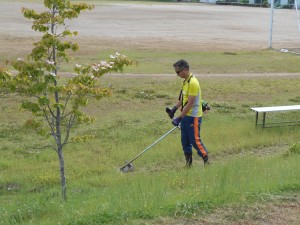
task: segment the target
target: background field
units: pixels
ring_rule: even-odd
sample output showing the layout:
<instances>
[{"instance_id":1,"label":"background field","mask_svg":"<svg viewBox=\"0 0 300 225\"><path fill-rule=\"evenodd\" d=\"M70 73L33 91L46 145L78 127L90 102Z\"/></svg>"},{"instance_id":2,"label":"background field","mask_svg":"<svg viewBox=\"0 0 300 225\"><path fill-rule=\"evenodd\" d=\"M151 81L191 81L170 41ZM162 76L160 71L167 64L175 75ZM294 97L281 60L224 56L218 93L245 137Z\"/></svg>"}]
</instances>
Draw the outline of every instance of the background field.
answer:
<instances>
[{"instance_id":1,"label":"background field","mask_svg":"<svg viewBox=\"0 0 300 225\"><path fill-rule=\"evenodd\" d=\"M270 9L266 8L238 7L203 4L178 4L150 2L143 4L129 4L125 1L101 1L86 1L94 3L96 7L93 11L83 13L80 17L69 24L72 29L77 30L80 34L78 38L83 52L97 53L107 49L116 49L121 51L133 48L143 52L147 50L178 51L194 51L247 50L267 49L269 42L269 31ZM43 6L35 1L10 1L0 0L2 11L0 19L6 22L0 23L1 53L23 53L31 49L32 40L39 34L31 32L31 22L22 18L20 11L21 7L27 7L41 10ZM296 10L276 9L274 13L273 44L274 49L289 48L298 48L300 43L297 20Z\"/></svg>"},{"instance_id":2,"label":"background field","mask_svg":"<svg viewBox=\"0 0 300 225\"><path fill-rule=\"evenodd\" d=\"M84 13L70 28L79 31L78 41L81 49L74 62L86 63L106 58L115 51L119 51L138 61L140 65L127 68L124 74L105 75L100 82L113 90L113 96L92 103L85 111L97 119L91 126L77 128L75 134L95 135L95 139L87 143L69 144L65 150L66 168L69 198L65 204L61 202L57 155L50 149L42 148L47 142L24 128L24 123L31 115L19 110L22 97L1 92L0 139L0 224L207 224L300 224L299 126L267 129L255 128L254 113L249 108L253 106L287 105L300 103L299 55L283 54L278 49L288 47L295 48L300 44L294 10L276 10L274 33L275 50L267 50L269 9L215 6L203 4L173 4L143 3L129 4L124 1L94 1L96 5L95 11ZM164 111L166 106L172 106L178 95L181 83L172 70L172 65L179 57L189 60L193 73L199 78L204 98L212 107L211 112L203 118L202 138L210 152L211 166L205 169L196 153L194 167L186 170L180 143L179 129L170 135L134 163L136 168L135 173L121 174L118 170L124 161L132 158L173 127ZM2 11L0 19L6 23L0 23L0 64L4 64L6 59L16 59L29 53L32 41L39 37L30 33L30 22L23 19L20 13L20 6L42 8L38 1L8 1L0 0ZM299 118L298 112L269 115L268 121L291 120ZM65 82L72 73L72 65L62 65L61 82Z\"/></svg>"}]
</instances>

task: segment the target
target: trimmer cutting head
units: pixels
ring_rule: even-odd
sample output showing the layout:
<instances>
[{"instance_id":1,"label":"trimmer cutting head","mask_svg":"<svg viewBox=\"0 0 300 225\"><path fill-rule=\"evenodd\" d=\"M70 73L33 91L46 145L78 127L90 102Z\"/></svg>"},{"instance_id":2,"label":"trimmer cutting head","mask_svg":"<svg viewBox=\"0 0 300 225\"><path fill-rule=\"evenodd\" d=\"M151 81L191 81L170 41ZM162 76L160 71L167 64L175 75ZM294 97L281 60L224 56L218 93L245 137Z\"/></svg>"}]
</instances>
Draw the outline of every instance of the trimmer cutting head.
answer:
<instances>
[{"instance_id":1,"label":"trimmer cutting head","mask_svg":"<svg viewBox=\"0 0 300 225\"><path fill-rule=\"evenodd\" d=\"M134 165L131 163L127 163L126 165L120 168L120 171L124 173L131 172L135 171L134 170Z\"/></svg>"}]
</instances>

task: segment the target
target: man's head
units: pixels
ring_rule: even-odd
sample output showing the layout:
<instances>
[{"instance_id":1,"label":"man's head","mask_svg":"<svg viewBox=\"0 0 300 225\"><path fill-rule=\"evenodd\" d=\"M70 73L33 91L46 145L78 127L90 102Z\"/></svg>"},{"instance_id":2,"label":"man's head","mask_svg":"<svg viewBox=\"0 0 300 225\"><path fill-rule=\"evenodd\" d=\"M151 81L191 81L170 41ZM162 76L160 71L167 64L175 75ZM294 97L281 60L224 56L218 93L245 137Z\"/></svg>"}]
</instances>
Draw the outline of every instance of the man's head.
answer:
<instances>
[{"instance_id":1,"label":"man's head","mask_svg":"<svg viewBox=\"0 0 300 225\"><path fill-rule=\"evenodd\" d=\"M188 62L182 59L173 64L173 66L177 75L183 78L187 78L185 77L189 76L189 66Z\"/></svg>"}]
</instances>

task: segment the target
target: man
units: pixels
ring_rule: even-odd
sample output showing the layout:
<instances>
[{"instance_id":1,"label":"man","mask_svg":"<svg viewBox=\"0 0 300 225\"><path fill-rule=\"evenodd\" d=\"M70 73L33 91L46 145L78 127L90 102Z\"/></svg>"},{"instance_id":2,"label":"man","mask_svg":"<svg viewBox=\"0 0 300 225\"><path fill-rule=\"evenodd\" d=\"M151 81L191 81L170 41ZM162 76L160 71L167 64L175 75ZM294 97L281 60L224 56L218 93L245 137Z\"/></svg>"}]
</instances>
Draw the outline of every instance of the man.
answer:
<instances>
[{"instance_id":1,"label":"man","mask_svg":"<svg viewBox=\"0 0 300 225\"><path fill-rule=\"evenodd\" d=\"M184 79L181 92L178 101L172 109L167 111L171 119L174 126L181 126L181 140L182 146L186 160L186 164L189 168L192 164L192 146L196 149L198 154L203 160L206 165L208 162L208 152L206 148L202 142L200 136L200 128L202 120L202 96L200 86L198 80L190 73L189 69L189 65L187 61L183 60L178 60L173 66L176 72L179 77ZM173 119L174 115L178 108L181 108L181 112L179 116Z\"/></svg>"}]
</instances>

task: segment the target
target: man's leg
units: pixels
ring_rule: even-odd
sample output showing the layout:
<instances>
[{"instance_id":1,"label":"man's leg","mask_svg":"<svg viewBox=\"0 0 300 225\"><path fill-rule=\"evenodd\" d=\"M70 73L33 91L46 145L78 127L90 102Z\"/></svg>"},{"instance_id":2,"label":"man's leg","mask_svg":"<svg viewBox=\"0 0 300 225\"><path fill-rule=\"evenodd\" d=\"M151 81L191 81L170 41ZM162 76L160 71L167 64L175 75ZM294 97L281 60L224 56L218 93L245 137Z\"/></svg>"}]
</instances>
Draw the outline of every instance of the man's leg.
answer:
<instances>
[{"instance_id":1,"label":"man's leg","mask_svg":"<svg viewBox=\"0 0 300 225\"><path fill-rule=\"evenodd\" d=\"M191 167L192 165L192 145L190 141L189 135L187 127L188 124L184 117L181 123L181 140L182 146L184 153L186 161L186 166Z\"/></svg>"},{"instance_id":2,"label":"man's leg","mask_svg":"<svg viewBox=\"0 0 300 225\"><path fill-rule=\"evenodd\" d=\"M192 153L184 153L185 155L186 161L186 165L187 167L191 167L192 165Z\"/></svg>"},{"instance_id":3,"label":"man's leg","mask_svg":"<svg viewBox=\"0 0 300 225\"><path fill-rule=\"evenodd\" d=\"M194 119L193 117L193 126L191 126L190 132L193 147L197 150L198 155L203 158L204 163L207 163L208 161L208 152L200 137L200 130L202 118L201 117L199 118L195 117Z\"/></svg>"}]
</instances>

